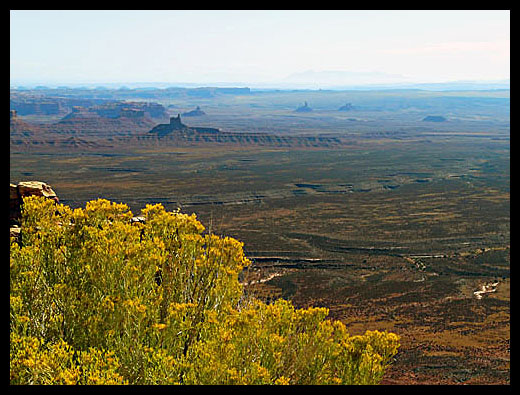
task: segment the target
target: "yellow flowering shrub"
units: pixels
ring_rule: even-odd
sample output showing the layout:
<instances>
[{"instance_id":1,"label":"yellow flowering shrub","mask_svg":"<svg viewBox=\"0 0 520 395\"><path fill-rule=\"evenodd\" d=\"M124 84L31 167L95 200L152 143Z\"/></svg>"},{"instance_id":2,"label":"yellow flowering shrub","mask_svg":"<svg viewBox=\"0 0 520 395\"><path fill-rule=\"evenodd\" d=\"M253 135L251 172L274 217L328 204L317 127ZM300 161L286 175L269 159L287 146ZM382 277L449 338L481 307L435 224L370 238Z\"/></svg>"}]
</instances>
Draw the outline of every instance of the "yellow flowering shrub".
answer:
<instances>
[{"instance_id":1,"label":"yellow flowering shrub","mask_svg":"<svg viewBox=\"0 0 520 395\"><path fill-rule=\"evenodd\" d=\"M67 385L80 384L104 384L108 385L121 384L126 384L125 380L117 371L119 366L117 358L111 350L107 352L93 348L83 351L75 350L63 340L44 344L43 340L30 336L21 336L11 330L10 337L10 384L63 384Z\"/></svg>"},{"instance_id":2,"label":"yellow flowering shrub","mask_svg":"<svg viewBox=\"0 0 520 395\"><path fill-rule=\"evenodd\" d=\"M244 255L242 243L234 239L204 233L204 228L194 215L166 211L162 205L148 205L142 212L145 222L131 222L133 215L127 206L101 199L87 203L85 209L75 209L38 197L26 197L23 203L21 239L11 239L10 268L10 384L377 384L400 346L396 334L374 331L361 336L350 336L342 322L327 320L328 310L324 308L295 309L290 302L282 300L269 304L245 297L237 276L250 262Z\"/></svg>"}]
</instances>

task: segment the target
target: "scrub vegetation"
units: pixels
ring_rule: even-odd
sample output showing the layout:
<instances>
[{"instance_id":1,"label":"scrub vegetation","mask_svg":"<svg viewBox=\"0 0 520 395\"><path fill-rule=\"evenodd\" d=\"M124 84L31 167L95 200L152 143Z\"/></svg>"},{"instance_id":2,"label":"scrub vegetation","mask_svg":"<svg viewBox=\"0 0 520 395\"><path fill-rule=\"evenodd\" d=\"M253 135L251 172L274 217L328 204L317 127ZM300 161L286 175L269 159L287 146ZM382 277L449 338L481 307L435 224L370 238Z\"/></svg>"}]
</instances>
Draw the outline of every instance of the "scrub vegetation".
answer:
<instances>
[{"instance_id":1,"label":"scrub vegetation","mask_svg":"<svg viewBox=\"0 0 520 395\"><path fill-rule=\"evenodd\" d=\"M245 294L239 280L239 273L251 263L244 254L242 242L208 233L194 215L166 211L162 205L148 205L141 211L145 221L135 222L128 206L101 199L88 202L85 208L73 208L33 196L24 199L21 240L11 239L10 270L10 384L378 384L399 348L399 337L393 333L367 330L363 335L350 336L343 322L327 319L328 309L320 307L298 309L282 298L267 304Z\"/></svg>"}]
</instances>

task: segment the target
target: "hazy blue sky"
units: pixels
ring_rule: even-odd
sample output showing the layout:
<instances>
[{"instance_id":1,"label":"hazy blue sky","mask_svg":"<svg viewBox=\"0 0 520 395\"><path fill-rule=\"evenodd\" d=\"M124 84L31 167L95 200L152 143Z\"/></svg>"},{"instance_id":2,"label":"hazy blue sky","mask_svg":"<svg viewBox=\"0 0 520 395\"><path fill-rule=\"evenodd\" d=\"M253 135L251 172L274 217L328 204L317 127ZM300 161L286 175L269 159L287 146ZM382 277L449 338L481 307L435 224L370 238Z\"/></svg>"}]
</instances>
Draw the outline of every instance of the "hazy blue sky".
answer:
<instances>
[{"instance_id":1,"label":"hazy blue sky","mask_svg":"<svg viewBox=\"0 0 520 395\"><path fill-rule=\"evenodd\" d=\"M510 11L347 11L290 11L218 11L185 10L173 11L12 11L10 19L10 72L12 83L31 82L51 83L116 82L252 82L303 81L307 79L358 78L360 82L384 82L407 81L434 82L454 80L493 80L510 78ZM366 73L350 75L318 73L323 71Z\"/></svg>"}]
</instances>

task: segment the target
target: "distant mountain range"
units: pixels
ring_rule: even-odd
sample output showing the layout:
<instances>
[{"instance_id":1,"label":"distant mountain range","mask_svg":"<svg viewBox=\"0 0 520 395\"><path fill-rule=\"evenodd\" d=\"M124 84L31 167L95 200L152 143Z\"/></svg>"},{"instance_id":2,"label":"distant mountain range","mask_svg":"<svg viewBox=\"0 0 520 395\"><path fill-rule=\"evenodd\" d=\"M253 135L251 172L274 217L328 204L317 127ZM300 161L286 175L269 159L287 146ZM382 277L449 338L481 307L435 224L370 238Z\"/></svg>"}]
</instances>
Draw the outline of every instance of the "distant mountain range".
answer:
<instances>
[{"instance_id":1,"label":"distant mountain range","mask_svg":"<svg viewBox=\"0 0 520 395\"><path fill-rule=\"evenodd\" d=\"M472 80L437 82L421 82L413 81L403 75L380 72L325 71L304 71L306 72L294 73L280 81L280 85L286 88L295 87L318 89L332 89L336 90L343 89L411 89L438 90L477 90L500 89L510 89L510 79L497 80L491 81L476 81Z\"/></svg>"},{"instance_id":2,"label":"distant mountain range","mask_svg":"<svg viewBox=\"0 0 520 395\"><path fill-rule=\"evenodd\" d=\"M108 83L56 84L25 84L12 81L11 88L16 88L20 90L29 89L36 89L43 90L51 88L77 88L101 90L105 89L136 90L149 90L171 88L207 88L219 89L226 88L230 89L279 90L289 89L312 90L322 89L329 90L370 90L393 89L417 89L437 91L452 90L477 90L510 89L510 79L481 81L471 80L448 81L442 82L418 82L399 74L393 74L373 71L365 72L341 71L305 71L291 74L284 78L270 81L256 82L249 81L237 82L222 81L209 83L185 82L148 82Z\"/></svg>"}]
</instances>

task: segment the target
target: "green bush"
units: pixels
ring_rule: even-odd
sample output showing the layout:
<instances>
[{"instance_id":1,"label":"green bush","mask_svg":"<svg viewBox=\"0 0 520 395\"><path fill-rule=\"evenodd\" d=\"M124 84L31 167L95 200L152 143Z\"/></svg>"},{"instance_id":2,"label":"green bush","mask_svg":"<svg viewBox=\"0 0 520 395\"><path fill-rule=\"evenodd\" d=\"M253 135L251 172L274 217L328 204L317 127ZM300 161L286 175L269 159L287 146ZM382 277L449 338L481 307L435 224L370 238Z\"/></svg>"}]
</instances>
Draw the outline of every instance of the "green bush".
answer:
<instances>
[{"instance_id":1,"label":"green bush","mask_svg":"<svg viewBox=\"0 0 520 395\"><path fill-rule=\"evenodd\" d=\"M132 214L127 206L101 199L87 203L85 209L74 209L37 197L24 198L21 240L11 239L10 270L10 384L377 384L398 348L398 337L392 333L373 331L361 336L349 336L342 322L327 320L328 310L324 308L295 309L290 302L279 300L271 304L245 297L237 276L250 262L244 255L242 243L232 238L203 234L204 228L194 215L166 211L161 205L149 205L143 210L144 222L131 223Z\"/></svg>"}]
</instances>

